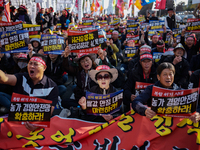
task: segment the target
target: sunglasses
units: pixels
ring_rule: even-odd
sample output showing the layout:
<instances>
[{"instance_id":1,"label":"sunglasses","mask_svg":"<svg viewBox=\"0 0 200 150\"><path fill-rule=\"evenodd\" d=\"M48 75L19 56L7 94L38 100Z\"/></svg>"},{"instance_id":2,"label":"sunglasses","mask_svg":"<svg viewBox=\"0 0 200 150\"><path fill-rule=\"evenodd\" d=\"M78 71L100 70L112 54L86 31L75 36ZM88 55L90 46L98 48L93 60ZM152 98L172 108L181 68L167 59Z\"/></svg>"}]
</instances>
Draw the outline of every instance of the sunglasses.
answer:
<instances>
[{"instance_id":1,"label":"sunglasses","mask_svg":"<svg viewBox=\"0 0 200 150\"><path fill-rule=\"evenodd\" d=\"M105 76L99 75L97 75L97 80L102 80L104 77L105 80L110 79L110 75L108 74L103 75Z\"/></svg>"}]
</instances>

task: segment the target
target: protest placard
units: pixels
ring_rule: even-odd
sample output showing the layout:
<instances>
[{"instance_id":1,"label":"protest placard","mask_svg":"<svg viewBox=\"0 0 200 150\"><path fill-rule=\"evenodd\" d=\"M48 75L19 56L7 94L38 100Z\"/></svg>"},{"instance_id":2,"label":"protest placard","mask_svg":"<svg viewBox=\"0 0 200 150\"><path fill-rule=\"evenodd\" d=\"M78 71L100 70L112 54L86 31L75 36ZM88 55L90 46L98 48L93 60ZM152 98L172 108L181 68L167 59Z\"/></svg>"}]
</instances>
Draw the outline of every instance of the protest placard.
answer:
<instances>
[{"instance_id":1,"label":"protest placard","mask_svg":"<svg viewBox=\"0 0 200 150\"><path fill-rule=\"evenodd\" d=\"M136 80L135 87L135 95L137 96L142 92L144 91L147 86L152 85L152 83L138 82Z\"/></svg>"},{"instance_id":2,"label":"protest placard","mask_svg":"<svg viewBox=\"0 0 200 150\"><path fill-rule=\"evenodd\" d=\"M41 38L39 31L40 33L40 25L25 24L23 24L23 28L24 30L28 30L29 32L29 36L30 40L32 38Z\"/></svg>"},{"instance_id":3,"label":"protest placard","mask_svg":"<svg viewBox=\"0 0 200 150\"><path fill-rule=\"evenodd\" d=\"M136 53L138 49L138 47L130 47L126 46L125 49L124 53L125 51L125 58L133 58L131 57L135 56Z\"/></svg>"},{"instance_id":4,"label":"protest placard","mask_svg":"<svg viewBox=\"0 0 200 150\"><path fill-rule=\"evenodd\" d=\"M158 62L160 60L163 53L161 52L153 52L153 58L155 62Z\"/></svg>"},{"instance_id":5,"label":"protest placard","mask_svg":"<svg viewBox=\"0 0 200 150\"><path fill-rule=\"evenodd\" d=\"M7 31L12 31L23 30L23 28L22 21L16 22L8 22L0 21L0 32Z\"/></svg>"},{"instance_id":6,"label":"protest placard","mask_svg":"<svg viewBox=\"0 0 200 150\"><path fill-rule=\"evenodd\" d=\"M187 20L186 27L186 31L188 32L192 32L190 31L195 32L200 32L200 19L197 19L191 18Z\"/></svg>"},{"instance_id":7,"label":"protest placard","mask_svg":"<svg viewBox=\"0 0 200 150\"><path fill-rule=\"evenodd\" d=\"M43 35L45 34L41 35L41 46L43 46L44 53L47 54L58 54L58 55L62 54L62 53L64 50L64 38L60 36L56 35Z\"/></svg>"},{"instance_id":8,"label":"protest placard","mask_svg":"<svg viewBox=\"0 0 200 150\"><path fill-rule=\"evenodd\" d=\"M97 53L99 45L100 45L98 35L98 30L82 31L69 30L68 39L69 47L72 52L77 53Z\"/></svg>"},{"instance_id":9,"label":"protest placard","mask_svg":"<svg viewBox=\"0 0 200 150\"><path fill-rule=\"evenodd\" d=\"M154 86L153 85L152 96L151 109L157 113L158 114L162 114L168 116L178 117L182 117L189 116L195 112L196 112L198 101L198 88L186 90L171 90Z\"/></svg>"},{"instance_id":10,"label":"protest placard","mask_svg":"<svg viewBox=\"0 0 200 150\"><path fill-rule=\"evenodd\" d=\"M1 49L1 53L13 53L26 52L28 51L29 35L29 31L27 30L18 30L16 31L8 31L0 32L0 38L1 36L0 42L2 47Z\"/></svg>"},{"instance_id":11,"label":"protest placard","mask_svg":"<svg viewBox=\"0 0 200 150\"><path fill-rule=\"evenodd\" d=\"M126 41L133 40L135 41L135 46L139 46L139 35L135 35L127 34L126 37Z\"/></svg>"},{"instance_id":12,"label":"protest placard","mask_svg":"<svg viewBox=\"0 0 200 150\"><path fill-rule=\"evenodd\" d=\"M114 93L103 95L104 94L99 94L88 92L86 92L86 98L87 114L96 115L101 115L112 114L119 110L123 99L123 90L121 90Z\"/></svg>"},{"instance_id":13,"label":"protest placard","mask_svg":"<svg viewBox=\"0 0 200 150\"><path fill-rule=\"evenodd\" d=\"M82 25L93 25L94 19L92 18L82 18Z\"/></svg>"},{"instance_id":14,"label":"protest placard","mask_svg":"<svg viewBox=\"0 0 200 150\"><path fill-rule=\"evenodd\" d=\"M34 97L30 97L25 95L14 93L12 95L10 109L8 119L8 121L11 121L18 124L22 124L27 121L35 125L35 126L48 127L49 127L50 123L51 111L51 107L52 101L42 99Z\"/></svg>"}]
</instances>

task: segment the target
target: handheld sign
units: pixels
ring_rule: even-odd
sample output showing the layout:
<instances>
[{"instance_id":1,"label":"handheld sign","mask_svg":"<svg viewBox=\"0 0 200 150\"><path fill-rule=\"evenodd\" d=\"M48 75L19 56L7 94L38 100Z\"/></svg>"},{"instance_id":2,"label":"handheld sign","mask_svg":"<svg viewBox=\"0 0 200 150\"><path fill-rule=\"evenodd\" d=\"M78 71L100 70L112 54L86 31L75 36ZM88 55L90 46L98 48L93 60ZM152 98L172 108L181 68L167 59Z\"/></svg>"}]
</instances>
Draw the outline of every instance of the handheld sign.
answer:
<instances>
[{"instance_id":1,"label":"handheld sign","mask_svg":"<svg viewBox=\"0 0 200 150\"><path fill-rule=\"evenodd\" d=\"M99 45L100 45L99 40L98 34L98 30L82 31L68 30L68 39L69 47L71 51L71 52L78 53L97 53Z\"/></svg>"},{"instance_id":2,"label":"handheld sign","mask_svg":"<svg viewBox=\"0 0 200 150\"><path fill-rule=\"evenodd\" d=\"M92 18L82 18L82 25L92 25L94 21L94 19Z\"/></svg>"},{"instance_id":3,"label":"handheld sign","mask_svg":"<svg viewBox=\"0 0 200 150\"><path fill-rule=\"evenodd\" d=\"M152 83L138 82L136 82L135 85L135 95L137 96L142 92L144 91L147 86L152 85Z\"/></svg>"},{"instance_id":4,"label":"handheld sign","mask_svg":"<svg viewBox=\"0 0 200 150\"><path fill-rule=\"evenodd\" d=\"M158 62L160 60L163 53L159 52L153 52L153 60L154 58L155 62Z\"/></svg>"},{"instance_id":5,"label":"handheld sign","mask_svg":"<svg viewBox=\"0 0 200 150\"><path fill-rule=\"evenodd\" d=\"M123 99L123 90L121 90L114 93L104 95L100 94L93 93L87 92L86 93L86 97L87 101L86 102L87 110L87 114L101 116L101 115L112 114L119 110Z\"/></svg>"},{"instance_id":6,"label":"handheld sign","mask_svg":"<svg viewBox=\"0 0 200 150\"><path fill-rule=\"evenodd\" d=\"M126 37L126 41L133 40L135 41L135 46L139 46L139 35L135 35L127 34Z\"/></svg>"},{"instance_id":7,"label":"handheld sign","mask_svg":"<svg viewBox=\"0 0 200 150\"><path fill-rule=\"evenodd\" d=\"M39 35L40 29L40 25L25 24L24 25L23 23L23 28L24 30L28 30L29 32L29 36L30 40L32 38L41 38L40 33Z\"/></svg>"},{"instance_id":8,"label":"handheld sign","mask_svg":"<svg viewBox=\"0 0 200 150\"><path fill-rule=\"evenodd\" d=\"M186 90L171 90L153 86L152 95L151 109L157 113L162 115L176 117L184 117L189 116L194 113L195 113L197 108L198 102L198 88Z\"/></svg>"},{"instance_id":9,"label":"handheld sign","mask_svg":"<svg viewBox=\"0 0 200 150\"><path fill-rule=\"evenodd\" d=\"M26 52L28 51L29 35L29 31L27 30L18 30L16 31L8 31L0 32L0 42L2 46L1 51L1 53L13 53Z\"/></svg>"},{"instance_id":10,"label":"handheld sign","mask_svg":"<svg viewBox=\"0 0 200 150\"><path fill-rule=\"evenodd\" d=\"M132 58L134 55L135 57L135 55L137 51L138 47L130 47L126 46L125 49L125 58Z\"/></svg>"},{"instance_id":11,"label":"handheld sign","mask_svg":"<svg viewBox=\"0 0 200 150\"><path fill-rule=\"evenodd\" d=\"M30 97L28 96L15 93L12 94L10 109L8 119L8 121L12 121L12 122L20 124L24 124L24 122L28 121L36 126L47 127L49 127L50 123L51 111L51 107L52 101L42 99L34 97Z\"/></svg>"},{"instance_id":12,"label":"handheld sign","mask_svg":"<svg viewBox=\"0 0 200 150\"><path fill-rule=\"evenodd\" d=\"M22 21L16 22L8 22L0 21L0 32L7 31L12 31L23 30L23 28Z\"/></svg>"},{"instance_id":13,"label":"handheld sign","mask_svg":"<svg viewBox=\"0 0 200 150\"><path fill-rule=\"evenodd\" d=\"M186 31L188 32L192 32L190 31L195 32L200 32L200 19L195 19L191 18L187 20L186 27Z\"/></svg>"},{"instance_id":14,"label":"handheld sign","mask_svg":"<svg viewBox=\"0 0 200 150\"><path fill-rule=\"evenodd\" d=\"M57 35L41 35L41 46L43 46L44 52L46 54L58 54L58 55L62 54L62 53L64 50L64 38Z\"/></svg>"}]
</instances>

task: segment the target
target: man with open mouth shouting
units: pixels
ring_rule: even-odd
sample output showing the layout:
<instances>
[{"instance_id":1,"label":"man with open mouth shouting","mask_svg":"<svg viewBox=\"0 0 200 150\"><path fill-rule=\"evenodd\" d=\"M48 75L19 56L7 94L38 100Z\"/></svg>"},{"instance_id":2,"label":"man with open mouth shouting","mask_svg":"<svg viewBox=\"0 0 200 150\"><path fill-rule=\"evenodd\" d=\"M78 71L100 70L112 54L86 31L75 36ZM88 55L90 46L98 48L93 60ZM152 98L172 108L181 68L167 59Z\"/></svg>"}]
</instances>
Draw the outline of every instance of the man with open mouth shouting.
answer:
<instances>
[{"instance_id":1,"label":"man with open mouth shouting","mask_svg":"<svg viewBox=\"0 0 200 150\"><path fill-rule=\"evenodd\" d=\"M40 54L34 54L29 61L27 67L28 73L18 73L13 75L7 74L5 74L1 69L0 72L0 83L5 84L7 84L13 86L13 92L20 94L27 95L44 99L50 100L52 101L51 114L53 113L54 107L56 104L58 100L58 89L56 83L55 83L49 78L44 75L44 71L46 70L46 61L44 56ZM5 102L5 98L3 102L0 98L0 103L4 105L5 107L9 109L11 101L11 96L7 98ZM36 129L37 127L27 122L25 125L27 129L31 130L32 131Z\"/></svg>"}]
</instances>

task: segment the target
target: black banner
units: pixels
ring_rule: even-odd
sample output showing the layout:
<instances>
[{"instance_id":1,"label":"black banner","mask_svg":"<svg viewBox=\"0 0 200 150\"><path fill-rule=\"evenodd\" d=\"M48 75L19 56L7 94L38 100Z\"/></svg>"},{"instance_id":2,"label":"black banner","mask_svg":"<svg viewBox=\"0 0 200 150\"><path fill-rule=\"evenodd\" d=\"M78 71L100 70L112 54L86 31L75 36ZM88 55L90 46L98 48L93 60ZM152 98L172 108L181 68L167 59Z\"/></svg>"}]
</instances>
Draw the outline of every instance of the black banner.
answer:
<instances>
[{"instance_id":1,"label":"black banner","mask_svg":"<svg viewBox=\"0 0 200 150\"><path fill-rule=\"evenodd\" d=\"M99 42L98 31L99 30L82 31L69 30L68 38L69 48L70 48L72 52L79 53L96 53L98 51L98 47L101 43Z\"/></svg>"},{"instance_id":2,"label":"black banner","mask_svg":"<svg viewBox=\"0 0 200 150\"><path fill-rule=\"evenodd\" d=\"M151 109L154 111L158 114L165 114L169 116L172 115L179 117L180 115L187 116L195 112L197 108L198 100L198 88L194 89L184 90L170 90L161 88L154 86L153 85L152 96Z\"/></svg>"}]
</instances>

